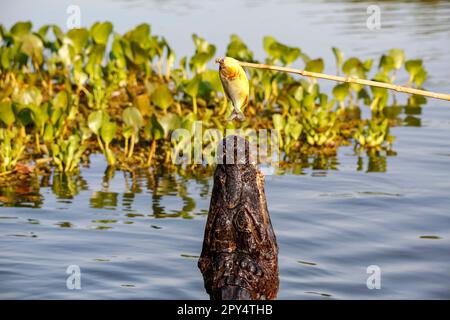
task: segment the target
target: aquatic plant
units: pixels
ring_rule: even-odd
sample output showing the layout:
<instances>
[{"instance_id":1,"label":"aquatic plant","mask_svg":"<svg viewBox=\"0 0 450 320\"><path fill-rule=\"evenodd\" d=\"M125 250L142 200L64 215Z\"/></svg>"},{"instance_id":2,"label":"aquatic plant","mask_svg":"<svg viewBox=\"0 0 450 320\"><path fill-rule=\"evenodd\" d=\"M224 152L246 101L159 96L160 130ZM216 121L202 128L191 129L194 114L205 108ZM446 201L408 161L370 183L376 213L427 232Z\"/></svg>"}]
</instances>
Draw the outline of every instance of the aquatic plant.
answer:
<instances>
[{"instance_id":1,"label":"aquatic plant","mask_svg":"<svg viewBox=\"0 0 450 320\"><path fill-rule=\"evenodd\" d=\"M108 165L122 167L168 165L176 149L193 154L194 144L171 140L171 132L181 127L194 135L194 121L201 121L203 129L216 128L222 131L228 128L236 128L236 124L224 121L230 112L216 69L209 69L209 64L217 54L215 46L196 34L192 36L195 52L178 60L173 49L164 37L152 34L150 24L143 23L122 34L115 33L111 22L97 22L89 28L72 29L64 33L57 25L45 25L35 31L30 22L18 22L8 30L0 25L0 150L1 172L12 172L17 162L50 156L59 172L75 172L84 154L100 151L104 154ZM329 95L322 91L317 80L264 70L249 69L250 99L248 107L244 111L248 120L239 125L241 129L278 129L280 145L286 162L305 155L334 154L340 145L354 143L361 149L381 149L390 147L392 139L388 134L388 127L398 122L385 120L398 103L385 89L375 88L368 89L356 83L335 85ZM428 75L421 59L408 60L402 49L392 49L380 57L374 74L374 59L362 60L356 57L345 58L345 54L337 48L332 48L336 61L337 74L392 83L403 69L407 73L409 86L422 87ZM264 62L287 66L299 63L308 71L322 72L326 62L320 58L312 58L301 49L281 43L274 38L268 36L263 38L263 46L267 55ZM249 62L257 62L253 53L238 35L231 35L225 55ZM365 105L371 108L372 119L360 119L361 108ZM420 105L425 103L412 96L407 105Z\"/></svg>"},{"instance_id":2,"label":"aquatic plant","mask_svg":"<svg viewBox=\"0 0 450 320\"><path fill-rule=\"evenodd\" d=\"M384 144L388 145L392 144L394 138L389 135L389 130L388 119L372 119L367 122L366 126L364 123L360 123L357 131L355 132L354 137L356 143L360 148L380 150Z\"/></svg>"},{"instance_id":3,"label":"aquatic plant","mask_svg":"<svg viewBox=\"0 0 450 320\"><path fill-rule=\"evenodd\" d=\"M68 139L58 139L57 142L51 145L51 154L54 162L60 172L72 172L78 169L78 164L86 148L81 138L78 134L71 134Z\"/></svg>"}]
</instances>

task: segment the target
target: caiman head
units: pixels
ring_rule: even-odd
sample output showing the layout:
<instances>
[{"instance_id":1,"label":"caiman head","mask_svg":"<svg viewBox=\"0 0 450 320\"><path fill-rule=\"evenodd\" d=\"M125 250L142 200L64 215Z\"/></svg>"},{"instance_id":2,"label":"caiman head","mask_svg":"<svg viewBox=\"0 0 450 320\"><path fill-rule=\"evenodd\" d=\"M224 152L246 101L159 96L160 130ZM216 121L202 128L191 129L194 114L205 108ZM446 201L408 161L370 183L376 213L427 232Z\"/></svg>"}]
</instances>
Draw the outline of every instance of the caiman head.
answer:
<instances>
[{"instance_id":1,"label":"caiman head","mask_svg":"<svg viewBox=\"0 0 450 320\"><path fill-rule=\"evenodd\" d=\"M247 139L237 136L228 136L219 145L217 153L217 165L214 178L214 184L205 232L202 252L198 264L204 278L206 290L213 299L274 299L278 290L278 248L268 212L264 190L264 178L253 160L250 144Z\"/></svg>"}]
</instances>

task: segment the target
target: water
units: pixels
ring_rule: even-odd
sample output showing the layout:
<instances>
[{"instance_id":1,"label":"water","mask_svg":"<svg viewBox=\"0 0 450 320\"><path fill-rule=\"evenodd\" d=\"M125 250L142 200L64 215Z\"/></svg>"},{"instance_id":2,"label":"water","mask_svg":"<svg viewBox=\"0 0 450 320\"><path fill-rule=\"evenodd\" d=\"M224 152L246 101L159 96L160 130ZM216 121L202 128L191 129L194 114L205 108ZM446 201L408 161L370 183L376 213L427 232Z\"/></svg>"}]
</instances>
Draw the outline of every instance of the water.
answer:
<instances>
[{"instance_id":1,"label":"water","mask_svg":"<svg viewBox=\"0 0 450 320\"><path fill-rule=\"evenodd\" d=\"M450 111L448 102L430 100L416 115L400 115L411 125L393 128L395 156L372 158L356 156L351 147L343 147L336 158L327 160L309 159L309 167L266 177L266 191L270 214L279 244L280 284L279 299L353 299L450 298ZM82 168L80 176L69 179L55 175L0 187L0 298L66 299L129 298L206 299L202 278L196 266L201 247L212 182L207 173L195 179L175 174L139 172L134 176L120 172L105 174L105 164L102 155L92 156L89 168ZM79 4L82 11L82 24L89 25L99 17L112 21L117 31L122 32L142 21L152 23L152 32L166 36L180 56L192 52L190 33L195 32L218 46L218 54L223 53L230 33L239 33L259 58L263 57L261 43L263 35L273 35L282 42L299 46L312 57L325 57L327 72L334 73L334 61L330 48L337 45L349 56L373 58L393 47L404 48L409 58L422 57L431 76L425 86L431 91L448 92L450 87L450 4L445 1L378 1L382 11L382 30L371 31L366 28L366 8L373 2L359 1L209 1L106 1L17 1L1 3L0 22L7 26L19 20L31 19L36 26L46 23L65 24L68 4ZM81 269L81 290L66 290L66 271L68 265L78 265ZM381 290L368 290L366 268L375 264L381 269Z\"/></svg>"}]
</instances>

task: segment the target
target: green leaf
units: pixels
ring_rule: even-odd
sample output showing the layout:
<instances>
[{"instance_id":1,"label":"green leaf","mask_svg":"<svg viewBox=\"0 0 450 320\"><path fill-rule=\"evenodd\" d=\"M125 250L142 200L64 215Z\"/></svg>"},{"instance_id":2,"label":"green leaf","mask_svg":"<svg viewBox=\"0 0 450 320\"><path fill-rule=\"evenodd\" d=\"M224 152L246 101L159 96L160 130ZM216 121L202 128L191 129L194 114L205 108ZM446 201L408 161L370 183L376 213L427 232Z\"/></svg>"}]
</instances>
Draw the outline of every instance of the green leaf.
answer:
<instances>
[{"instance_id":1,"label":"green leaf","mask_svg":"<svg viewBox=\"0 0 450 320\"><path fill-rule=\"evenodd\" d=\"M277 43L278 43L276 39L270 36L265 36L263 39L263 45L264 49L268 55L272 56L273 58L278 59L281 57L281 53L278 47L277 48Z\"/></svg>"},{"instance_id":2,"label":"green leaf","mask_svg":"<svg viewBox=\"0 0 450 320\"><path fill-rule=\"evenodd\" d=\"M384 71L383 72L387 74L388 73L396 67L394 58L388 55L382 55L381 59L380 57L379 68L380 68Z\"/></svg>"},{"instance_id":3,"label":"green leaf","mask_svg":"<svg viewBox=\"0 0 450 320\"><path fill-rule=\"evenodd\" d=\"M18 103L24 106L28 106L32 104L36 106L40 105L42 101L42 95L40 91L37 87L27 87L29 88L22 89L13 95L13 100Z\"/></svg>"},{"instance_id":4,"label":"green leaf","mask_svg":"<svg viewBox=\"0 0 450 320\"><path fill-rule=\"evenodd\" d=\"M20 39L24 36L30 33L32 28L32 23L28 21L26 22L19 22L13 25L10 30L11 35L16 39Z\"/></svg>"},{"instance_id":5,"label":"green leaf","mask_svg":"<svg viewBox=\"0 0 450 320\"><path fill-rule=\"evenodd\" d=\"M160 123L158 121L155 115L152 115L151 120L151 135L153 139L158 140L164 138L164 129Z\"/></svg>"},{"instance_id":6,"label":"green leaf","mask_svg":"<svg viewBox=\"0 0 450 320\"><path fill-rule=\"evenodd\" d=\"M147 93L143 93L145 94L137 95L134 100L134 104L139 110L142 116L144 116L144 117L152 114L152 110L149 97Z\"/></svg>"},{"instance_id":7,"label":"green leaf","mask_svg":"<svg viewBox=\"0 0 450 320\"><path fill-rule=\"evenodd\" d=\"M174 64L176 57L174 50L166 43L166 76L168 76Z\"/></svg>"},{"instance_id":8,"label":"green leaf","mask_svg":"<svg viewBox=\"0 0 450 320\"><path fill-rule=\"evenodd\" d=\"M388 94L387 90L386 88L372 87L371 86L371 90L373 94L374 98L387 98Z\"/></svg>"},{"instance_id":9,"label":"green leaf","mask_svg":"<svg viewBox=\"0 0 450 320\"><path fill-rule=\"evenodd\" d=\"M310 94L306 94L303 100L303 105L306 107L314 107L315 103L315 95Z\"/></svg>"},{"instance_id":10,"label":"green leaf","mask_svg":"<svg viewBox=\"0 0 450 320\"><path fill-rule=\"evenodd\" d=\"M16 117L21 123L24 126L26 126L32 123L33 122L32 117L32 113L31 109L27 108L26 108L19 110Z\"/></svg>"},{"instance_id":11,"label":"green leaf","mask_svg":"<svg viewBox=\"0 0 450 320\"><path fill-rule=\"evenodd\" d=\"M168 137L169 133L174 130L180 128L181 128L182 122L180 118L177 114L171 113L165 115L161 118L159 122L164 131L166 137Z\"/></svg>"},{"instance_id":12,"label":"green leaf","mask_svg":"<svg viewBox=\"0 0 450 320\"><path fill-rule=\"evenodd\" d=\"M303 130L303 127L294 116L290 116L288 120L287 129L287 131L291 137L295 140L298 140Z\"/></svg>"},{"instance_id":13,"label":"green leaf","mask_svg":"<svg viewBox=\"0 0 450 320\"><path fill-rule=\"evenodd\" d=\"M427 71L425 69L421 68L417 73L414 78L414 81L418 87L421 87L423 83L424 83L427 77Z\"/></svg>"},{"instance_id":14,"label":"green leaf","mask_svg":"<svg viewBox=\"0 0 450 320\"><path fill-rule=\"evenodd\" d=\"M209 82L214 91L223 93L223 87L221 82L219 76L218 72L214 70L206 70L206 71L202 73L202 80L205 81Z\"/></svg>"},{"instance_id":15,"label":"green leaf","mask_svg":"<svg viewBox=\"0 0 450 320\"><path fill-rule=\"evenodd\" d=\"M48 112L48 103L46 103L39 106L32 105L30 108L32 112L31 116L34 123L37 128L40 129L44 126L49 117Z\"/></svg>"},{"instance_id":16,"label":"green leaf","mask_svg":"<svg viewBox=\"0 0 450 320\"><path fill-rule=\"evenodd\" d=\"M54 138L54 128L52 124L48 123L47 123L45 127L43 138L45 142L52 142ZM52 144L52 148L53 146L55 144Z\"/></svg>"},{"instance_id":17,"label":"green leaf","mask_svg":"<svg viewBox=\"0 0 450 320\"><path fill-rule=\"evenodd\" d=\"M68 91L63 90L63 91L58 92L54 98L53 99L53 104L54 108L60 108L64 110L66 110L68 106L69 100L69 96L67 92Z\"/></svg>"},{"instance_id":18,"label":"green leaf","mask_svg":"<svg viewBox=\"0 0 450 320\"><path fill-rule=\"evenodd\" d=\"M115 122L108 120L110 119L105 120L106 118L102 119L104 120L101 126L100 133L102 139L108 146L113 139L115 135L117 129L117 125Z\"/></svg>"},{"instance_id":19,"label":"green leaf","mask_svg":"<svg viewBox=\"0 0 450 320\"><path fill-rule=\"evenodd\" d=\"M82 28L78 28L80 29L72 29L68 31L65 38L68 43L72 45L74 49L76 54L78 54L82 53L84 49L87 44L89 37L89 33L86 29Z\"/></svg>"},{"instance_id":20,"label":"green leaf","mask_svg":"<svg viewBox=\"0 0 450 320\"><path fill-rule=\"evenodd\" d=\"M57 52L59 60L64 64L67 68L71 66L72 62L72 56L74 55L74 51L72 47L68 44L65 44L59 48Z\"/></svg>"},{"instance_id":21,"label":"green leaf","mask_svg":"<svg viewBox=\"0 0 450 320\"><path fill-rule=\"evenodd\" d=\"M343 84L339 84L334 87L332 92L334 96L338 101L343 102L348 95L349 95L350 87L348 83L341 83Z\"/></svg>"},{"instance_id":22,"label":"green leaf","mask_svg":"<svg viewBox=\"0 0 450 320\"><path fill-rule=\"evenodd\" d=\"M263 39L263 43L264 49L270 57L271 56L273 59L282 61L284 64L288 65L295 61L300 55L303 59L304 56L299 48L290 47L279 42L274 38L266 35Z\"/></svg>"},{"instance_id":23,"label":"green leaf","mask_svg":"<svg viewBox=\"0 0 450 320\"><path fill-rule=\"evenodd\" d=\"M360 60L358 58L352 57L345 61L345 62L343 65L342 69L345 74L349 75L353 73L361 68L362 68L362 64Z\"/></svg>"},{"instance_id":24,"label":"green leaf","mask_svg":"<svg viewBox=\"0 0 450 320\"><path fill-rule=\"evenodd\" d=\"M344 57L342 51L336 47L333 47L332 50L336 60L337 70L340 70L342 66Z\"/></svg>"},{"instance_id":25,"label":"green leaf","mask_svg":"<svg viewBox=\"0 0 450 320\"><path fill-rule=\"evenodd\" d=\"M409 60L405 62L405 68L412 78L414 78L417 73L421 70L423 63L421 59L416 59L418 60Z\"/></svg>"},{"instance_id":26,"label":"green leaf","mask_svg":"<svg viewBox=\"0 0 450 320\"><path fill-rule=\"evenodd\" d=\"M198 70L199 72L203 70L208 61L211 59L208 53L201 52L196 54L191 58L190 62L191 70Z\"/></svg>"},{"instance_id":27,"label":"green leaf","mask_svg":"<svg viewBox=\"0 0 450 320\"><path fill-rule=\"evenodd\" d=\"M185 92L189 95L194 98L195 97L198 95L199 86L201 81L201 77L200 75L196 75L191 79L189 80L187 85L184 89Z\"/></svg>"},{"instance_id":28,"label":"green leaf","mask_svg":"<svg viewBox=\"0 0 450 320\"><path fill-rule=\"evenodd\" d=\"M290 65L291 64L296 60L297 60L301 53L301 50L298 48L286 48L284 53L281 58L282 58L282 60L286 65Z\"/></svg>"},{"instance_id":29,"label":"green leaf","mask_svg":"<svg viewBox=\"0 0 450 320\"><path fill-rule=\"evenodd\" d=\"M227 47L227 49L226 56L245 61L252 61L253 59L253 52L249 50L247 46L236 34L232 34L230 38L230 42Z\"/></svg>"},{"instance_id":30,"label":"green leaf","mask_svg":"<svg viewBox=\"0 0 450 320\"><path fill-rule=\"evenodd\" d=\"M134 129L134 133L137 133L140 128L142 127L143 123L143 118L139 110L135 107L127 107L123 112L122 116L124 123Z\"/></svg>"},{"instance_id":31,"label":"green leaf","mask_svg":"<svg viewBox=\"0 0 450 320\"><path fill-rule=\"evenodd\" d=\"M298 86L293 95L294 98L298 101L299 101L303 100L304 92L304 90L302 86Z\"/></svg>"},{"instance_id":32,"label":"green leaf","mask_svg":"<svg viewBox=\"0 0 450 320\"><path fill-rule=\"evenodd\" d=\"M102 110L98 110L98 111L91 112L89 116L88 117L88 126L97 136L99 133L99 131L102 125L103 119L103 112Z\"/></svg>"},{"instance_id":33,"label":"green leaf","mask_svg":"<svg viewBox=\"0 0 450 320\"><path fill-rule=\"evenodd\" d=\"M139 43L135 42L131 42L130 44L124 42L126 45L124 49L127 58L135 64L138 65L144 64L149 58L147 51L146 51L141 47Z\"/></svg>"},{"instance_id":34,"label":"green leaf","mask_svg":"<svg viewBox=\"0 0 450 320\"><path fill-rule=\"evenodd\" d=\"M106 45L108 41L109 35L111 34L113 27L111 23L110 22L106 22L100 23L101 22L96 22L91 28L90 32L93 39L97 44Z\"/></svg>"},{"instance_id":35,"label":"green leaf","mask_svg":"<svg viewBox=\"0 0 450 320\"><path fill-rule=\"evenodd\" d=\"M191 70L195 70L198 74L199 73L205 70L206 63L214 57L216 51L216 47L214 45L210 44L204 39L199 37L193 33L192 38L196 47L195 55L191 58L189 63Z\"/></svg>"},{"instance_id":36,"label":"green leaf","mask_svg":"<svg viewBox=\"0 0 450 320\"><path fill-rule=\"evenodd\" d=\"M181 127L188 130L188 131L192 133L193 132L194 124L197 119L197 117L195 113L191 112L190 113L183 117L183 121L182 122Z\"/></svg>"},{"instance_id":37,"label":"green leaf","mask_svg":"<svg viewBox=\"0 0 450 320\"><path fill-rule=\"evenodd\" d=\"M134 42L144 47L147 42L148 44L150 32L150 25L146 23L142 23L130 31L125 34L125 36L130 42Z\"/></svg>"},{"instance_id":38,"label":"green leaf","mask_svg":"<svg viewBox=\"0 0 450 320\"><path fill-rule=\"evenodd\" d=\"M52 25L52 29L54 36L55 34L56 39L60 41L61 42L63 42L64 38L64 34L60 27L56 25Z\"/></svg>"},{"instance_id":39,"label":"green leaf","mask_svg":"<svg viewBox=\"0 0 450 320\"><path fill-rule=\"evenodd\" d=\"M168 110L167 109L173 102L173 96L167 85L168 84L161 84L157 87L156 87L151 96L151 99L152 103L164 110Z\"/></svg>"},{"instance_id":40,"label":"green leaf","mask_svg":"<svg viewBox=\"0 0 450 320\"><path fill-rule=\"evenodd\" d=\"M41 26L37 32L37 34L41 39L45 40L49 29L50 29L51 25L43 25L42 28Z\"/></svg>"},{"instance_id":41,"label":"green leaf","mask_svg":"<svg viewBox=\"0 0 450 320\"><path fill-rule=\"evenodd\" d=\"M111 54L110 52L111 57L115 58L116 59L123 59L123 58L125 54L122 45L122 41L126 41L119 35L115 35L111 46Z\"/></svg>"},{"instance_id":42,"label":"green leaf","mask_svg":"<svg viewBox=\"0 0 450 320\"><path fill-rule=\"evenodd\" d=\"M10 53L12 49L5 46L5 47L0 48L1 56L1 66L4 70L8 70L10 66Z\"/></svg>"},{"instance_id":43,"label":"green leaf","mask_svg":"<svg viewBox=\"0 0 450 320\"><path fill-rule=\"evenodd\" d=\"M272 117L272 119L274 126L275 129L280 131L283 130L283 129L285 125L285 121L281 114L273 114Z\"/></svg>"},{"instance_id":44,"label":"green leaf","mask_svg":"<svg viewBox=\"0 0 450 320\"><path fill-rule=\"evenodd\" d=\"M323 72L324 67L324 63L323 59L320 58L318 59L308 61L306 65L305 70L312 72L320 73Z\"/></svg>"},{"instance_id":45,"label":"green leaf","mask_svg":"<svg viewBox=\"0 0 450 320\"><path fill-rule=\"evenodd\" d=\"M204 39L200 37L193 33L192 38L196 47L196 53L206 53L209 55L210 59L212 59L216 51L216 47L213 45L209 43Z\"/></svg>"},{"instance_id":46,"label":"green leaf","mask_svg":"<svg viewBox=\"0 0 450 320\"><path fill-rule=\"evenodd\" d=\"M373 64L373 59L369 59L365 61L364 62L362 66L365 73L370 72L371 69Z\"/></svg>"},{"instance_id":47,"label":"green leaf","mask_svg":"<svg viewBox=\"0 0 450 320\"><path fill-rule=\"evenodd\" d=\"M44 48L42 40L37 36L33 34L28 34L23 37L23 42L21 48L21 52L22 52L31 58L40 65L42 64L43 60L43 48Z\"/></svg>"},{"instance_id":48,"label":"green leaf","mask_svg":"<svg viewBox=\"0 0 450 320\"><path fill-rule=\"evenodd\" d=\"M9 99L1 102L0 103L0 120L4 122L4 124L8 127L12 125L14 123L15 119L15 115L12 107L12 103Z\"/></svg>"},{"instance_id":49,"label":"green leaf","mask_svg":"<svg viewBox=\"0 0 450 320\"><path fill-rule=\"evenodd\" d=\"M277 43L277 41L274 37L270 36L264 36L263 39L263 46L265 51L269 54L270 54L271 48L271 46L276 43Z\"/></svg>"},{"instance_id":50,"label":"green leaf","mask_svg":"<svg viewBox=\"0 0 450 320\"><path fill-rule=\"evenodd\" d=\"M133 134L134 132L134 128L131 126L125 126L122 130L122 134L125 139L129 139Z\"/></svg>"},{"instance_id":51,"label":"green leaf","mask_svg":"<svg viewBox=\"0 0 450 320\"><path fill-rule=\"evenodd\" d=\"M376 81L388 83L390 82L390 78L389 77L386 73L382 72L377 73L374 77L375 82Z\"/></svg>"},{"instance_id":52,"label":"green leaf","mask_svg":"<svg viewBox=\"0 0 450 320\"><path fill-rule=\"evenodd\" d=\"M391 49L388 54L389 54L389 56L393 58L394 62L395 69L397 69L397 70L401 68L405 60L405 55L404 50L400 49Z\"/></svg>"},{"instance_id":53,"label":"green leaf","mask_svg":"<svg viewBox=\"0 0 450 320\"><path fill-rule=\"evenodd\" d=\"M328 103L328 95L324 94L325 93L320 93L319 96L319 103L322 108L326 108L326 107Z\"/></svg>"},{"instance_id":54,"label":"green leaf","mask_svg":"<svg viewBox=\"0 0 450 320\"><path fill-rule=\"evenodd\" d=\"M105 49L105 45L101 44L97 44L90 48L91 49L89 54L88 61L85 68L86 68L87 73L89 74L91 78L94 78L95 73L101 66L104 56Z\"/></svg>"}]
</instances>

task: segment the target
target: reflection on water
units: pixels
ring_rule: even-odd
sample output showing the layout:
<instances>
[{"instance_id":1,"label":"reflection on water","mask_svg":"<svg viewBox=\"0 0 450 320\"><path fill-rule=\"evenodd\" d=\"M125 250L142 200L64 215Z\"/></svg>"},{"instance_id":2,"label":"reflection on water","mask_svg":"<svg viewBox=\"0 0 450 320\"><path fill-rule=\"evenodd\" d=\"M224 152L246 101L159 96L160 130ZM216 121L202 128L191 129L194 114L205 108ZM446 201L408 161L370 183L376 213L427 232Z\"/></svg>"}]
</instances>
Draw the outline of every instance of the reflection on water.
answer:
<instances>
[{"instance_id":1,"label":"reflection on water","mask_svg":"<svg viewBox=\"0 0 450 320\"><path fill-rule=\"evenodd\" d=\"M431 1L427 0L403 0L399 1L385 0L376 1L364 0L323 0L321 2L339 4L345 3L353 5L345 7L345 14L339 15L344 23L340 27L348 31L351 26L353 31L356 28L364 29L363 22L367 19L367 15L362 9L374 4L379 5L382 10L382 27L388 29L398 29L405 26L411 28L410 32L414 32L417 35L427 35L443 33L450 33L450 5L448 1L436 0ZM397 19L401 13L403 19Z\"/></svg>"},{"instance_id":2,"label":"reflection on water","mask_svg":"<svg viewBox=\"0 0 450 320\"><path fill-rule=\"evenodd\" d=\"M450 115L448 103L430 99L426 104L418 98L405 102L404 95L397 94L398 101L384 110L395 138L394 151L358 152L351 146L341 148L336 156L298 157L286 164L282 163L277 175L266 175L266 194L270 213L280 250L280 299L353 299L450 298L449 246L450 232ZM102 155L93 155L89 167L82 169L79 175L50 174L25 177L0 184L0 298L83 299L112 298L207 299L196 263L200 251L212 184L212 167L194 171L180 169L173 173L164 170L127 172L106 170ZM430 91L449 92L450 1L375 1L382 9L382 29L373 33L366 28L367 8L373 1L310 0L304 1L236 1L146 1L104 0L96 1L80 0L84 25L90 25L97 20L111 20L118 32L124 32L141 21L152 24L152 33L164 35L180 55L192 54L191 34L195 32L217 45L218 53L223 54L231 33L239 33L259 59L264 56L261 40L264 35L273 35L282 42L299 47L312 56L325 58L325 72L335 73L334 59L330 47L339 46L347 57L372 58L394 47L404 48L408 58L422 58L430 76L425 85ZM48 23L65 24L67 7L73 1L18 0L2 3L0 22L8 27L19 20L32 20L36 27ZM79 265L83 275L82 291L76 292L65 289L66 267L73 264ZM368 290L366 267L375 264L382 269L382 290ZM332 91L327 82L322 82L324 90ZM398 83L406 83L407 79L398 79ZM223 14L232 10L235 14Z\"/></svg>"},{"instance_id":3,"label":"reflection on water","mask_svg":"<svg viewBox=\"0 0 450 320\"><path fill-rule=\"evenodd\" d=\"M359 171L374 172L386 172L387 170L387 156L383 155L379 152L370 152L370 150L367 154L366 163L367 161L366 167L364 162L365 162L363 157L359 156L358 159L357 166L358 166L357 170Z\"/></svg>"},{"instance_id":4,"label":"reflection on water","mask_svg":"<svg viewBox=\"0 0 450 320\"><path fill-rule=\"evenodd\" d=\"M39 189L40 185L38 179L35 177L27 177L16 180L11 183L5 183L2 185L0 185L0 203L4 206L11 206L24 207L39 208L42 204L42 197L39 193Z\"/></svg>"},{"instance_id":5,"label":"reflection on water","mask_svg":"<svg viewBox=\"0 0 450 320\"><path fill-rule=\"evenodd\" d=\"M0 206L41 208L45 200L45 196L41 193L41 189L49 189L60 203L71 204L82 191L90 191L89 203L91 208L116 210L119 206L123 212L131 212L137 194L150 194L151 202L151 215L158 218L171 217L191 218L195 214L206 214L205 210L195 212L196 206L195 197L208 198L209 194L210 180L214 168L210 166L183 169L179 166L175 171L159 168L153 171L143 170L137 170L132 172L118 171L111 167L107 167L101 179L100 188L91 190L88 181L82 174L69 175L57 172L36 176L24 176L16 180L4 182L0 185ZM281 157L280 165L275 173L281 175L288 174L301 175L311 168L313 176L326 176L329 170L339 170L339 157L320 154L311 156L291 154ZM407 105L393 105L385 108L384 115L394 125L417 127L421 126L422 105L426 100L417 101L410 99ZM355 170L367 172L386 172L389 158L397 155L397 151L389 150L368 150L364 152L355 150L352 154L355 158ZM110 186L115 183L116 176L121 176L120 182L124 188L122 193L111 190ZM199 186L197 193L192 196L187 190L187 185L194 180ZM181 203L175 208L166 208L164 204L168 199L178 199ZM139 214L129 213L135 217Z\"/></svg>"},{"instance_id":6,"label":"reflection on water","mask_svg":"<svg viewBox=\"0 0 450 320\"><path fill-rule=\"evenodd\" d=\"M58 173L56 173L51 176L44 176L40 185L41 187L45 187L49 186L49 181L51 177L52 179L51 188L53 192L58 199L65 199L69 200L74 198L82 190L87 190L88 188L87 182L79 175L69 175Z\"/></svg>"},{"instance_id":7,"label":"reflection on water","mask_svg":"<svg viewBox=\"0 0 450 320\"><path fill-rule=\"evenodd\" d=\"M158 218L180 217L189 219L198 214L207 214L206 210L196 210L196 198L209 199L210 185L214 167L207 166L200 168L171 172L165 170L151 171L140 169L133 172L117 171L111 167L107 168L101 180L101 188L97 190L91 190L88 181L80 174L69 174L56 172L37 177L32 176L16 181L11 181L6 185L0 185L0 207L19 207L42 208L46 200L43 190L50 191L60 203L73 203L82 191L90 192L89 202L90 208L97 209L121 210L130 218L145 216L139 213L132 213L137 194L150 194L151 204L151 216ZM300 157L292 163L282 162L276 173L300 175L305 174L305 170L312 169L312 176L326 175L328 170L339 170L339 162L337 156L314 155ZM370 172L386 172L387 166L387 156L396 154L392 152L368 152L366 156L358 155L356 170ZM123 192L115 192L109 189L111 182L118 174L122 176L121 180ZM193 181L197 182L199 188L195 194L191 194L186 187ZM178 207L164 205L166 201L176 199L180 201ZM62 222L58 226L70 228L70 223Z\"/></svg>"}]
</instances>

